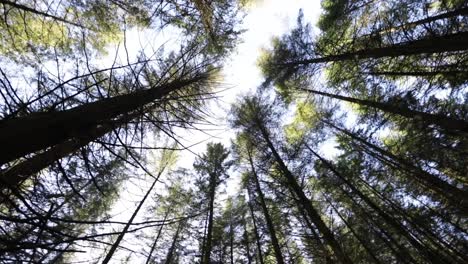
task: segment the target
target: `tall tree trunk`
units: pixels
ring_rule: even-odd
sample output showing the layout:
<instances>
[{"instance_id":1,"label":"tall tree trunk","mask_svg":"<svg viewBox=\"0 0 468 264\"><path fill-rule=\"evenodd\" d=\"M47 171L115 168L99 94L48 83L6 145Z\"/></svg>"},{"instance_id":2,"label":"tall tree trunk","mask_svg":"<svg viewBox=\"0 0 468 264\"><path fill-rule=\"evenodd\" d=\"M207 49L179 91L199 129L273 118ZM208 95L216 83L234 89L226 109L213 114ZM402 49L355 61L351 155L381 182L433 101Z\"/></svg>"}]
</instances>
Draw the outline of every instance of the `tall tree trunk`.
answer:
<instances>
[{"instance_id":1,"label":"tall tree trunk","mask_svg":"<svg viewBox=\"0 0 468 264\"><path fill-rule=\"evenodd\" d=\"M207 228L208 228L207 225L208 225L209 213L210 213L208 209L206 215L206 219L204 227L204 231L202 240L201 255L200 261L203 261L204 259L204 255L206 250L206 246Z\"/></svg>"},{"instance_id":2,"label":"tall tree trunk","mask_svg":"<svg viewBox=\"0 0 468 264\"><path fill-rule=\"evenodd\" d=\"M464 16L468 15L468 7L463 7L454 10L443 13L438 15L427 17L422 19L396 26L392 27L383 28L383 29L364 35L360 38L364 37L369 37L377 35L381 35L383 33L393 32L398 30L405 29L413 28L420 25L426 24L437 21L438 20L455 17L460 16Z\"/></svg>"},{"instance_id":3,"label":"tall tree trunk","mask_svg":"<svg viewBox=\"0 0 468 264\"><path fill-rule=\"evenodd\" d=\"M249 199L248 204L252 219L254 230L254 231L256 242L258 253L258 257L260 264L264 264L263 254L262 251L260 238L257 227L255 217L253 208L251 200L250 200L252 196L249 195ZM249 193L249 189L247 189L248 191Z\"/></svg>"},{"instance_id":4,"label":"tall tree trunk","mask_svg":"<svg viewBox=\"0 0 468 264\"><path fill-rule=\"evenodd\" d=\"M365 74L379 76L392 76L396 77L403 76L428 76L430 77L440 75L445 75L461 77L465 77L468 75L468 71L454 70L446 71L442 70L426 71L416 70L418 71L377 71L361 72L361 74Z\"/></svg>"},{"instance_id":5,"label":"tall tree trunk","mask_svg":"<svg viewBox=\"0 0 468 264\"><path fill-rule=\"evenodd\" d=\"M332 164L323 158L319 155L306 144L306 146L312 154L318 158L321 162L323 164L347 185L352 191L354 193L379 215L382 219L396 230L398 234L406 238L410 243L413 246L422 254L432 263L442 263L446 262L443 259L439 258L439 254L435 254L424 245L414 238L409 230L408 230L400 223L384 211L366 195L365 195L358 189L345 177L339 172L335 168Z\"/></svg>"},{"instance_id":6,"label":"tall tree trunk","mask_svg":"<svg viewBox=\"0 0 468 264\"><path fill-rule=\"evenodd\" d=\"M0 165L5 163L35 152L61 143L73 138L80 137L84 131L89 131L98 126L112 122L112 120L122 115L130 113L156 100L160 99L174 91L182 88L202 80L206 79L205 74L191 79L176 81L149 89L104 99L59 112L39 113L34 113L27 116L6 120L0 121L0 144L2 147L0 154Z\"/></svg>"},{"instance_id":7,"label":"tall tree trunk","mask_svg":"<svg viewBox=\"0 0 468 264\"><path fill-rule=\"evenodd\" d=\"M247 257L248 264L251 264L252 263L252 259L250 253L250 245L249 236L247 228L247 223L246 221L244 211L242 214L242 222L244 229L244 233L243 237L245 242L246 251L247 255L246 257Z\"/></svg>"},{"instance_id":8,"label":"tall tree trunk","mask_svg":"<svg viewBox=\"0 0 468 264\"><path fill-rule=\"evenodd\" d=\"M264 214L268 229L270 234L273 247L276 259L278 264L282 264L285 263L281 252L281 248L278 241L276 234L275 228L265 201L263 192L260 185L252 159L251 153L250 152L248 153L249 157L249 161L251 168L252 174L251 174L254 181L256 187L256 191L259 197L261 207Z\"/></svg>"},{"instance_id":9,"label":"tall tree trunk","mask_svg":"<svg viewBox=\"0 0 468 264\"><path fill-rule=\"evenodd\" d=\"M233 231L232 214L232 209L231 207L230 214L230 227L229 231L230 241L230 256L231 264L234 264L234 236Z\"/></svg>"},{"instance_id":10,"label":"tall tree trunk","mask_svg":"<svg viewBox=\"0 0 468 264\"><path fill-rule=\"evenodd\" d=\"M385 47L364 49L345 53L327 56L284 63L279 63L278 66L294 66L311 64L332 62L368 59L372 58L395 57L413 55L427 54L447 52L468 50L468 32L458 32L456 33L410 41L397 44Z\"/></svg>"},{"instance_id":11,"label":"tall tree trunk","mask_svg":"<svg viewBox=\"0 0 468 264\"><path fill-rule=\"evenodd\" d=\"M169 210L166 210L165 215L160 227L159 227L157 235L151 247L151 249L147 258L146 263L147 264L149 264L151 261L152 253L153 253L160 236L162 232L162 230L165 224L165 222L169 214Z\"/></svg>"},{"instance_id":12,"label":"tall tree trunk","mask_svg":"<svg viewBox=\"0 0 468 264\"><path fill-rule=\"evenodd\" d=\"M468 122L463 120L458 119L445 116L444 115L427 113L409 109L401 106L389 103L384 103L367 100L360 99L338 95L319 91L315 90L303 89L299 89L302 91L306 91L311 93L328 97L369 107L374 108L390 113L395 114L421 122L425 124L433 124L438 126L449 131L455 130L458 131L462 131L468 134Z\"/></svg>"},{"instance_id":13,"label":"tall tree trunk","mask_svg":"<svg viewBox=\"0 0 468 264\"><path fill-rule=\"evenodd\" d=\"M124 236L127 232L131 225L134 219L143 205L145 201L153 189L155 185L158 181L160 175L161 175L162 171L161 171L143 198L140 202L130 218L122 231L121 231L116 240L112 245L110 249L102 263L103 264L107 264L112 258L112 257Z\"/></svg>"},{"instance_id":14,"label":"tall tree trunk","mask_svg":"<svg viewBox=\"0 0 468 264\"><path fill-rule=\"evenodd\" d=\"M334 262L330 259L330 254L325 246L320 239L320 238L315 229L310 222L305 211L303 207L298 207L299 211L305 223L305 224L310 231L313 238L315 240L323 254L324 259L326 264L330 264ZM313 255L314 254L313 250L311 250L311 254ZM295 196L293 192L291 192L293 196Z\"/></svg>"},{"instance_id":15,"label":"tall tree trunk","mask_svg":"<svg viewBox=\"0 0 468 264\"><path fill-rule=\"evenodd\" d=\"M210 175L210 189L209 193L210 197L209 206L209 216L208 223L207 236L205 249L203 253L203 259L202 263L205 264L210 264L212 245L212 238L213 220L214 202L215 196L216 184L214 175Z\"/></svg>"},{"instance_id":16,"label":"tall tree trunk","mask_svg":"<svg viewBox=\"0 0 468 264\"><path fill-rule=\"evenodd\" d=\"M15 188L19 186L24 180L46 168L56 161L69 155L77 151L88 144L92 141L97 139L112 131L117 127L126 123L142 114L138 112L123 116L122 116L122 117L110 123L106 123L95 127L89 131L84 131L80 137L74 138L54 146L41 153L39 153L11 167L4 171L0 172L0 188L6 187Z\"/></svg>"},{"instance_id":17,"label":"tall tree trunk","mask_svg":"<svg viewBox=\"0 0 468 264\"><path fill-rule=\"evenodd\" d=\"M463 254L449 243L448 243L443 239L436 235L430 230L416 220L399 206L395 204L392 200L388 198L382 193L375 189L375 187L371 185L364 180L360 177L356 177L357 181L358 180L378 197L383 201L388 203L391 207L403 217L403 220L412 225L414 230L424 235L437 249L440 255L444 254L450 258L454 258L454 261L450 261L452 264L457 262L456 257L463 262L468 260L468 257Z\"/></svg>"},{"instance_id":18,"label":"tall tree trunk","mask_svg":"<svg viewBox=\"0 0 468 264\"><path fill-rule=\"evenodd\" d=\"M456 187L451 185L445 181L425 171L402 158L398 157L387 151L369 142L342 128L340 128L328 121L321 119L322 122L335 129L345 134L355 140L361 143L367 147L385 156L398 163L413 176L423 185L434 192L439 196L442 197L454 206L459 207L465 211L468 206L468 192L461 190Z\"/></svg>"},{"instance_id":19,"label":"tall tree trunk","mask_svg":"<svg viewBox=\"0 0 468 264\"><path fill-rule=\"evenodd\" d=\"M271 141L269 135L267 131L260 122L257 122L257 125L273 156L278 164L281 171L283 175L286 179L288 183L288 187L295 193L298 198L300 202L299 206L303 206L308 215L310 219L314 224L322 235L326 243L330 246L333 251L334 255L340 263L347 264L353 263L349 258L343 251L340 245L334 236L332 232L326 225L321 218L319 214L313 206L294 177L285 164Z\"/></svg>"},{"instance_id":20,"label":"tall tree trunk","mask_svg":"<svg viewBox=\"0 0 468 264\"><path fill-rule=\"evenodd\" d=\"M381 261L377 258L372 249L368 246L365 240L359 236L359 235L354 229L342 215L329 198L325 195L324 196L325 198L330 205L337 214L338 216L354 236L364 248L369 255L375 263L381 263Z\"/></svg>"},{"instance_id":21,"label":"tall tree trunk","mask_svg":"<svg viewBox=\"0 0 468 264\"><path fill-rule=\"evenodd\" d=\"M169 264L174 263L173 260L174 255L178 240L179 236L181 230L185 220L182 220L178 225L176 232L175 232L171 246L168 251L165 262L165 264Z\"/></svg>"}]
</instances>

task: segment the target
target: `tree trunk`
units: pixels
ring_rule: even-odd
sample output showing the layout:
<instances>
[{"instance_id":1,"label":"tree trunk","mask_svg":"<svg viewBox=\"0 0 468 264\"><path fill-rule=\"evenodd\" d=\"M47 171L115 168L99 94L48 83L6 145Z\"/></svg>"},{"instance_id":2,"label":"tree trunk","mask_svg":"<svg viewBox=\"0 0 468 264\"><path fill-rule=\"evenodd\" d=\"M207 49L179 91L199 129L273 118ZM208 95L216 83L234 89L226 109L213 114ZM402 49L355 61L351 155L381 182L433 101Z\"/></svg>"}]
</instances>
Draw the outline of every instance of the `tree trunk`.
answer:
<instances>
[{"instance_id":1,"label":"tree trunk","mask_svg":"<svg viewBox=\"0 0 468 264\"><path fill-rule=\"evenodd\" d=\"M234 236L233 231L232 214L232 209L231 207L230 214L230 229L229 233L230 239L230 256L231 264L234 264Z\"/></svg>"},{"instance_id":2,"label":"tree trunk","mask_svg":"<svg viewBox=\"0 0 468 264\"><path fill-rule=\"evenodd\" d=\"M418 70L420 71L378 71L362 72L360 73L365 74L377 76L392 76L396 77L403 76L427 76L432 77L438 75L449 75L453 76L464 77L468 75L468 71L455 70L447 71L440 70L430 71L424 71Z\"/></svg>"},{"instance_id":3,"label":"tree trunk","mask_svg":"<svg viewBox=\"0 0 468 264\"><path fill-rule=\"evenodd\" d=\"M146 264L149 264L151 260L152 254L153 253L155 248L156 248L157 241L158 241L160 236L162 232L162 230L165 224L165 222L169 214L169 210L166 210L165 215L160 227L159 227L157 235L152 245L151 249L147 258Z\"/></svg>"},{"instance_id":4,"label":"tree trunk","mask_svg":"<svg viewBox=\"0 0 468 264\"><path fill-rule=\"evenodd\" d=\"M165 264L169 264L173 263L173 258L177 243L179 235L183 225L183 221L181 221L178 225L176 232L175 232L171 246L168 251L165 262Z\"/></svg>"},{"instance_id":5,"label":"tree trunk","mask_svg":"<svg viewBox=\"0 0 468 264\"><path fill-rule=\"evenodd\" d=\"M396 26L382 29L363 36L361 37L371 37L376 35L380 35L383 33L393 32L402 29L406 29L413 28L417 26L430 23L438 20L455 17L460 16L464 16L468 15L468 7L464 7L450 11L437 15L424 18L419 20Z\"/></svg>"},{"instance_id":6,"label":"tree trunk","mask_svg":"<svg viewBox=\"0 0 468 264\"><path fill-rule=\"evenodd\" d=\"M375 263L381 263L381 262L376 256L371 248L367 246L366 240L365 242L363 238L362 239L359 235L339 211L333 204L331 200L325 195L324 196L325 198L330 205L353 235L354 235L359 242L364 248L369 255Z\"/></svg>"},{"instance_id":7,"label":"tree trunk","mask_svg":"<svg viewBox=\"0 0 468 264\"><path fill-rule=\"evenodd\" d=\"M370 143L365 140L346 130L338 127L331 123L322 119L321 121L331 127L345 134L355 140L363 144L373 150L381 154L402 165L404 169L408 171L412 175L423 185L437 194L442 197L456 207L461 207L462 210L465 210L468 204L468 193L455 187L435 176L415 166L411 163L403 159L398 157L387 151L375 145Z\"/></svg>"},{"instance_id":8,"label":"tree trunk","mask_svg":"<svg viewBox=\"0 0 468 264\"><path fill-rule=\"evenodd\" d=\"M254 212L253 207L250 200L252 196L249 195L249 199L248 203L250 212L251 214L254 230L255 237L257 246L258 253L258 257L260 264L264 264L263 256L261 246L260 238L257 227ZM249 191L248 187L247 190Z\"/></svg>"},{"instance_id":9,"label":"tree trunk","mask_svg":"<svg viewBox=\"0 0 468 264\"><path fill-rule=\"evenodd\" d=\"M124 236L127 232L131 225L134 219L143 205L145 201L153 189L158 180L161 173L160 173L151 186L143 198L140 202L130 218L122 231L121 231L116 240L112 245L110 249L102 263L103 264L107 264L112 258L112 257Z\"/></svg>"},{"instance_id":10,"label":"tree trunk","mask_svg":"<svg viewBox=\"0 0 468 264\"><path fill-rule=\"evenodd\" d=\"M410 41L396 44L390 46L377 48L372 48L339 54L291 62L278 64L281 66L294 66L311 64L333 62L352 60L358 60L374 58L395 57L413 55L427 54L447 52L468 50L468 32L459 32L456 33Z\"/></svg>"},{"instance_id":11,"label":"tree trunk","mask_svg":"<svg viewBox=\"0 0 468 264\"><path fill-rule=\"evenodd\" d=\"M162 98L172 92L206 78L203 74L201 76L186 80L176 81L148 89L109 98L79 106L64 111L44 113L34 113L27 116L6 120L0 121L0 144L2 147L0 154L0 165L18 158L55 145L76 137L80 137L84 131L89 131L96 127L110 122L121 115L127 114L136 110L154 101Z\"/></svg>"},{"instance_id":12,"label":"tree trunk","mask_svg":"<svg viewBox=\"0 0 468 264\"><path fill-rule=\"evenodd\" d=\"M253 263L252 262L251 256L250 253L250 245L249 236L247 228L247 225L245 217L245 213L243 211L242 216L242 221L244 229L244 238L246 250L247 256L246 255L248 263L249 264Z\"/></svg>"},{"instance_id":13,"label":"tree trunk","mask_svg":"<svg viewBox=\"0 0 468 264\"><path fill-rule=\"evenodd\" d=\"M264 214L268 229L270 234L273 247L276 259L278 264L283 264L285 263L282 255L281 250L276 234L275 228L269 212L265 201L264 199L264 195L259 182L253 162L251 155L250 154L252 153L248 153L249 157L249 162L251 167L252 175L256 188L257 193L259 197L261 207Z\"/></svg>"},{"instance_id":14,"label":"tree trunk","mask_svg":"<svg viewBox=\"0 0 468 264\"><path fill-rule=\"evenodd\" d=\"M54 146L45 151L23 161L15 165L0 173L0 186L3 185L10 188L17 188L24 180L46 168L56 161L69 155L77 151L91 142L101 137L115 129L115 128L128 122L141 114L138 112L128 115L126 115L110 123L103 124L83 133L80 137L74 138Z\"/></svg>"},{"instance_id":15,"label":"tree trunk","mask_svg":"<svg viewBox=\"0 0 468 264\"><path fill-rule=\"evenodd\" d=\"M317 243L320 249L323 253L323 255L326 264L330 264L334 262L330 259L330 255L327 249L320 239L320 237L319 236L310 222L305 211L303 207L298 207L299 211L301 215L304 220L305 224L309 230L310 230L311 234ZM311 250L311 254L313 255L314 254L313 250ZM292 194L294 196L295 196L293 192Z\"/></svg>"},{"instance_id":16,"label":"tree trunk","mask_svg":"<svg viewBox=\"0 0 468 264\"><path fill-rule=\"evenodd\" d=\"M412 245L432 263L444 263L444 260L440 259L438 254L435 254L422 244L413 237L410 231L405 228L398 222L384 211L375 203L367 196L365 195L358 189L346 178L342 174L336 170L334 166L315 152L306 143L306 146L312 154L318 158L321 162L323 164L339 178L361 199L379 215L382 219L396 230L398 234L405 237Z\"/></svg>"},{"instance_id":17,"label":"tree trunk","mask_svg":"<svg viewBox=\"0 0 468 264\"><path fill-rule=\"evenodd\" d=\"M273 156L278 163L279 167L282 172L288 183L288 187L295 193L298 198L300 202L299 206L303 206L308 215L310 219L314 224L322 235L326 243L330 246L334 253L334 255L340 263L347 264L353 263L343 251L341 247L331 231L326 225L321 218L319 214L316 210L312 205L310 201L304 193L302 189L297 182L295 178L284 163L270 139L266 129L262 126L260 122L257 122L257 125Z\"/></svg>"},{"instance_id":18,"label":"tree trunk","mask_svg":"<svg viewBox=\"0 0 468 264\"><path fill-rule=\"evenodd\" d=\"M212 175L210 175L210 191L209 212L209 216L208 223L207 236L205 249L203 255L203 259L202 263L205 264L210 264L211 254L212 244L212 240L213 218L214 205L215 193L215 187L216 189L215 177Z\"/></svg>"},{"instance_id":19,"label":"tree trunk","mask_svg":"<svg viewBox=\"0 0 468 264\"><path fill-rule=\"evenodd\" d=\"M433 124L438 126L446 130L450 131L454 130L463 132L468 133L468 122L459 119L453 118L448 117L443 115L427 113L409 109L401 106L389 103L384 103L367 100L360 99L322 92L321 91L305 89L299 89L302 91L306 91L315 94L324 96L365 106L378 109L390 113L395 114L421 122L425 124Z\"/></svg>"}]
</instances>

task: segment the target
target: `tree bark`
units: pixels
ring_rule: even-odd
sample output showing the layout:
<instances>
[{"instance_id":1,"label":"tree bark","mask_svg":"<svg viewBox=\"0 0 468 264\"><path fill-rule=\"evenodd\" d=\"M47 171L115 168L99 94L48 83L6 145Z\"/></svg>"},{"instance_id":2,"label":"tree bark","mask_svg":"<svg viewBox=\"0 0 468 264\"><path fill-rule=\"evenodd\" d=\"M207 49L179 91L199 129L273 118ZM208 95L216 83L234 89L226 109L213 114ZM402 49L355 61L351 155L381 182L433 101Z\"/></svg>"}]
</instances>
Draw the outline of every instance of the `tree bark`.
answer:
<instances>
[{"instance_id":1,"label":"tree bark","mask_svg":"<svg viewBox=\"0 0 468 264\"><path fill-rule=\"evenodd\" d=\"M83 131L87 131L101 124L110 122L121 115L127 114L149 103L162 98L172 92L207 78L203 75L191 79L176 81L148 89L109 98L79 106L64 111L44 113L34 113L27 116L6 120L0 121L0 144L2 147L2 152L0 152L0 165L5 163L35 152L39 150L54 146L72 138L78 137L83 134Z\"/></svg>"},{"instance_id":2,"label":"tree bark","mask_svg":"<svg viewBox=\"0 0 468 264\"><path fill-rule=\"evenodd\" d=\"M205 264L210 264L211 255L212 243L212 237L213 221L214 201L215 197L216 181L215 183L216 178L212 175L210 175L210 192L209 211L209 215L207 232L207 236L205 249L203 255L203 259L202 263Z\"/></svg>"},{"instance_id":3,"label":"tree bark","mask_svg":"<svg viewBox=\"0 0 468 264\"><path fill-rule=\"evenodd\" d=\"M258 253L258 257L260 264L264 264L263 256L261 246L260 238L257 227L254 212L253 207L250 200L252 196L250 194L249 197L249 202L248 200L249 209L251 214L254 230L254 231L256 242ZM250 193L249 189L247 187L248 192Z\"/></svg>"},{"instance_id":4,"label":"tree bark","mask_svg":"<svg viewBox=\"0 0 468 264\"><path fill-rule=\"evenodd\" d=\"M293 66L342 61L353 60L359 60L372 58L395 57L413 55L427 54L448 52L468 50L468 32L459 32L456 33L422 39L400 43L385 47L376 48L372 48L339 54L320 57L317 58L307 59L291 62L277 64L280 66Z\"/></svg>"},{"instance_id":5,"label":"tree bark","mask_svg":"<svg viewBox=\"0 0 468 264\"><path fill-rule=\"evenodd\" d=\"M297 182L295 178L289 170L276 150L276 149L270 139L268 133L261 123L257 121L257 125L273 156L278 163L279 167L282 172L288 183L288 187L295 193L298 198L300 202L299 206L303 206L310 219L314 224L322 235L326 243L330 246L333 251L334 255L340 263L347 264L353 263L349 258L343 251L341 247L331 231L326 225L321 218L319 214L313 206Z\"/></svg>"},{"instance_id":6,"label":"tree bark","mask_svg":"<svg viewBox=\"0 0 468 264\"><path fill-rule=\"evenodd\" d=\"M178 225L176 232L175 232L171 246L168 251L165 262L165 264L168 264L173 263L173 258L179 235L183 225L183 221L181 221Z\"/></svg>"},{"instance_id":7,"label":"tree bark","mask_svg":"<svg viewBox=\"0 0 468 264\"><path fill-rule=\"evenodd\" d=\"M88 144L92 141L97 139L112 131L117 127L127 122L140 115L140 113L135 113L128 115L126 115L110 123L104 123L88 131L84 131L80 136L56 145L41 153L39 153L11 167L4 171L0 172L0 188L6 187L11 188L17 188L24 180L46 168L56 161L69 155L77 151Z\"/></svg>"},{"instance_id":8,"label":"tree bark","mask_svg":"<svg viewBox=\"0 0 468 264\"><path fill-rule=\"evenodd\" d=\"M456 187L451 185L445 181L415 166L411 163L375 145L370 143L365 140L346 130L338 127L327 121L322 119L321 121L331 127L345 134L355 140L361 143L367 147L381 154L402 165L402 167L410 173L423 185L434 192L439 196L442 197L454 206L463 208L461 210L466 210L468 203L468 193Z\"/></svg>"},{"instance_id":9,"label":"tree bark","mask_svg":"<svg viewBox=\"0 0 468 264\"><path fill-rule=\"evenodd\" d=\"M257 193L259 197L261 207L264 214L268 229L270 234L273 247L276 259L278 264L283 264L285 263L281 252L281 248L279 244L273 222L264 199L264 195L259 182L253 162L251 155L251 153L248 153L249 157L249 161L251 168L252 174L251 174L255 184Z\"/></svg>"},{"instance_id":10,"label":"tree bark","mask_svg":"<svg viewBox=\"0 0 468 264\"><path fill-rule=\"evenodd\" d=\"M463 120L458 119L445 116L444 115L427 113L409 109L405 107L400 106L389 103L384 103L367 100L360 99L338 95L319 91L315 90L304 89L300 89L300 90L323 96L357 104L369 107L378 109L382 111L390 113L395 114L408 118L421 122L425 124L433 124L438 126L446 130L451 131L460 131L468 134L468 122Z\"/></svg>"},{"instance_id":11,"label":"tree bark","mask_svg":"<svg viewBox=\"0 0 468 264\"><path fill-rule=\"evenodd\" d=\"M429 262L434 263L444 263L445 261L439 258L439 255L432 252L426 246L422 244L418 241L412 236L410 231L403 227L401 223L398 222L384 211L375 203L367 196L365 195L358 189L346 178L339 172L336 169L332 164L323 158L314 151L306 143L306 146L312 154L318 158L321 162L323 164L347 185L351 190L381 217L387 223L395 229L400 235L405 237L410 243L413 246L422 254L426 257Z\"/></svg>"}]
</instances>

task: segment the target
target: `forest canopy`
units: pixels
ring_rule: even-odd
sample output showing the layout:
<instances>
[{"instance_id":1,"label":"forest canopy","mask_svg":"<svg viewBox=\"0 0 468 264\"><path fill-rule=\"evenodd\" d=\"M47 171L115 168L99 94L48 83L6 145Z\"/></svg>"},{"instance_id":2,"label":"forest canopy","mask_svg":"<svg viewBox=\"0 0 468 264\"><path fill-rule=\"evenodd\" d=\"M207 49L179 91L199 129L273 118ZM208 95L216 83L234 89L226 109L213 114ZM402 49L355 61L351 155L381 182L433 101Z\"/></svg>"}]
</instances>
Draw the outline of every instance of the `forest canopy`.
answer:
<instances>
[{"instance_id":1,"label":"forest canopy","mask_svg":"<svg viewBox=\"0 0 468 264\"><path fill-rule=\"evenodd\" d=\"M283 1L209 0L0 0L0 263L260 263L468 263L468 2L460 0L322 0L315 16L302 1L293 1L294 13L283 28L273 28L272 20L280 20L272 7L276 4L288 12ZM237 80L250 79L248 72L258 72L254 86L236 87ZM257 28L270 32L272 38L264 38ZM256 60L255 69L250 64L246 57ZM234 66L238 57L244 70ZM261 17L262 12L270 12L270 18Z\"/></svg>"}]
</instances>

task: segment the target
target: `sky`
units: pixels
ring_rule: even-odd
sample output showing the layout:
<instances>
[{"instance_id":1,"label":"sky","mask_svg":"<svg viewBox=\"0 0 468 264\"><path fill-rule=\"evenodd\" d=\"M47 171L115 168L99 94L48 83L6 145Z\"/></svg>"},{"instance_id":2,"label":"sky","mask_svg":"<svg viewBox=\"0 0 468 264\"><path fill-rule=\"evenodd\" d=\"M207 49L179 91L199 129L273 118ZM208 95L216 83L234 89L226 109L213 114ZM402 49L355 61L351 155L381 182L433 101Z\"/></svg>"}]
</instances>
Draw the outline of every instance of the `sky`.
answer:
<instances>
[{"instance_id":1,"label":"sky","mask_svg":"<svg viewBox=\"0 0 468 264\"><path fill-rule=\"evenodd\" d=\"M223 85L225 89L219 94L219 100L211 105L210 111L214 114L213 119L215 119L217 124L223 124L223 127L217 127L218 130L210 133L213 138L203 133L197 133L190 137L185 137L185 145L190 145L204 140L221 142L226 145L228 145L233 135L227 126L227 114L232 103L234 103L237 97L250 91L254 91L262 81L261 73L256 64L261 48L269 48L271 39L276 36L278 37L287 32L295 26L298 13L301 7L304 12L304 17L314 25L317 21L320 10L320 0L264 0L259 2L249 10L247 15L243 21L243 28L248 29L241 37L242 41L238 46L235 51L226 62L223 71L224 78ZM190 157L190 152L181 154L180 166L191 166L194 157ZM200 144L190 148L194 153L202 153L205 149L207 144Z\"/></svg>"},{"instance_id":2,"label":"sky","mask_svg":"<svg viewBox=\"0 0 468 264\"><path fill-rule=\"evenodd\" d=\"M222 74L224 78L222 87L220 87L219 99L209 105L208 112L212 113L212 122L218 125L214 127L201 127L206 131L181 131L180 136L184 146L191 146L190 151L184 150L178 153L178 161L175 167L191 168L196 156L194 153L200 154L205 151L207 142L220 142L228 147L234 135L233 131L228 128L227 117L230 106L238 96L255 90L262 81L261 73L256 64L261 49L269 47L271 39L276 36L278 37L287 32L295 26L299 8L303 9L305 20L315 25L320 13L320 0L260 0L249 9L241 27L247 30L241 37L241 42L225 63ZM140 182L130 181L124 185L122 194L110 213L115 221L127 221L145 192L149 188L150 182ZM130 57L134 57L142 46L151 54L158 47L169 39L178 39L171 32L155 33L133 30L126 32L126 46ZM225 188L225 193L217 197L221 200L229 195L237 192L240 179L239 175L232 175L227 181ZM117 50L117 46L109 47L109 56L103 59L102 65L111 65ZM126 52L121 43L118 47L118 54L121 60L126 60ZM94 255L87 253L77 257L82 261ZM138 241L126 241L136 247L138 247ZM115 255L116 259L125 255L125 251ZM156 188L156 192L163 190L164 186L160 185ZM124 227L118 226L116 231Z\"/></svg>"},{"instance_id":3,"label":"sky","mask_svg":"<svg viewBox=\"0 0 468 264\"><path fill-rule=\"evenodd\" d=\"M219 100L212 102L209 110L213 115L213 123L218 125L214 127L203 127L209 131L199 132L195 131L187 132L189 136L182 136L184 145L188 146L198 144L190 148L191 151L184 151L179 154L178 166L191 168L196 156L192 153L203 153L206 149L206 142L220 142L228 147L235 134L229 127L227 119L230 107L240 95L253 91L262 83L263 79L260 70L257 66L257 60L262 48L269 48L272 37L279 37L296 26L297 17L299 9L303 9L305 20L315 26L320 13L320 0L260 0L250 9L243 21L242 27L248 30L241 37L241 42L225 64L223 70L224 82L222 92L218 94ZM226 187L226 195L231 195L237 192L240 179L239 175L235 175L227 180Z\"/></svg>"}]
</instances>

